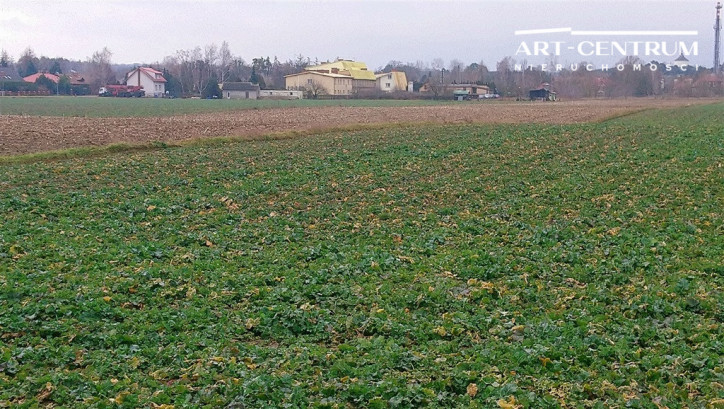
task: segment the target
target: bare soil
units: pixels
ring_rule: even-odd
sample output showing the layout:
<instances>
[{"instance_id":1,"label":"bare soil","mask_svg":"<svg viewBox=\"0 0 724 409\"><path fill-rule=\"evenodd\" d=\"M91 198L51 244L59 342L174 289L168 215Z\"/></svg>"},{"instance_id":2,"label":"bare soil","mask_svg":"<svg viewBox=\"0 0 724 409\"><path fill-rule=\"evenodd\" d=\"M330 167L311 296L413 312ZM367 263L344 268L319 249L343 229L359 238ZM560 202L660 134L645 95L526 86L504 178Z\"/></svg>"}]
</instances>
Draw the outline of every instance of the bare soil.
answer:
<instances>
[{"instance_id":1,"label":"bare soil","mask_svg":"<svg viewBox=\"0 0 724 409\"><path fill-rule=\"evenodd\" d=\"M592 100L549 103L538 102L503 103L490 101L452 105L407 107L334 107L251 109L232 112L164 117L136 118L94 118L70 117L0 116L0 156L24 154L86 146L102 146L117 143L143 144L153 141L170 142L199 138L227 136L255 138L264 135L293 131L324 130L360 124L417 123L533 123L564 124L597 121L645 109L674 107L713 102L709 100L675 99L671 100L631 99L627 100Z\"/></svg>"}]
</instances>

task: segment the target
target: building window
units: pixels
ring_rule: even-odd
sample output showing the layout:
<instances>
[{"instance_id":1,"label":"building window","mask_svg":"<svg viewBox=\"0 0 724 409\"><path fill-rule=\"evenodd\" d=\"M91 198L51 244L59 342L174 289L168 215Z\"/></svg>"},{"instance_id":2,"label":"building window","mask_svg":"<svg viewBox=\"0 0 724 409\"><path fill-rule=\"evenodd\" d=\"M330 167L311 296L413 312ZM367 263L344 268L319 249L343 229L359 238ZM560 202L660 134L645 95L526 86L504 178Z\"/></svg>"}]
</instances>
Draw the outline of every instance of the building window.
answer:
<instances>
[{"instance_id":1,"label":"building window","mask_svg":"<svg viewBox=\"0 0 724 409\"><path fill-rule=\"evenodd\" d=\"M390 75L389 73L387 76L388 79L391 79L392 77L391 73Z\"/></svg>"},{"instance_id":2,"label":"building window","mask_svg":"<svg viewBox=\"0 0 724 409\"><path fill-rule=\"evenodd\" d=\"M307 79L307 84L311 85L313 82L313 80L311 79Z\"/></svg>"},{"instance_id":3,"label":"building window","mask_svg":"<svg viewBox=\"0 0 724 409\"><path fill-rule=\"evenodd\" d=\"M385 84L386 88L391 88L391 83L387 83Z\"/></svg>"}]
</instances>

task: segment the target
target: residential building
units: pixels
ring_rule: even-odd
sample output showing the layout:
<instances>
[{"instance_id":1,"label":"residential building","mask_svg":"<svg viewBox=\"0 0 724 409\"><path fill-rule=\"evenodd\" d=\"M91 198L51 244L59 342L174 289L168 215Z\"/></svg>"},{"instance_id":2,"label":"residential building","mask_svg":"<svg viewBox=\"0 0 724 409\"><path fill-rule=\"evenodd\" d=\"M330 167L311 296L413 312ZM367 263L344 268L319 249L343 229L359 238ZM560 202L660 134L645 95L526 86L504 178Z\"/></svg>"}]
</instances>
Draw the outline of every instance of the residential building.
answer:
<instances>
[{"instance_id":1,"label":"residential building","mask_svg":"<svg viewBox=\"0 0 724 409\"><path fill-rule=\"evenodd\" d=\"M89 95L91 92L91 87L88 81L80 74L73 72L70 73L72 74L66 75L70 82L72 95Z\"/></svg>"},{"instance_id":2,"label":"residential building","mask_svg":"<svg viewBox=\"0 0 724 409\"><path fill-rule=\"evenodd\" d=\"M721 96L724 91L724 78L715 74L709 73L704 73L697 77L678 75L673 81L673 94L680 97L710 97Z\"/></svg>"},{"instance_id":3,"label":"residential building","mask_svg":"<svg viewBox=\"0 0 724 409\"><path fill-rule=\"evenodd\" d=\"M529 90L529 96L530 100L557 101L556 93L550 90L550 83L541 83L539 87L534 89Z\"/></svg>"},{"instance_id":4,"label":"residential building","mask_svg":"<svg viewBox=\"0 0 724 409\"><path fill-rule=\"evenodd\" d=\"M165 94L165 85L167 81L163 76L163 73L150 67L139 67L126 74L126 85L139 86L143 87L146 97L163 97Z\"/></svg>"},{"instance_id":5,"label":"residential building","mask_svg":"<svg viewBox=\"0 0 724 409\"><path fill-rule=\"evenodd\" d=\"M258 84L253 84L250 82L228 82L220 85L223 97L227 99L250 99L255 100L259 98L260 88Z\"/></svg>"},{"instance_id":6,"label":"residential building","mask_svg":"<svg viewBox=\"0 0 724 409\"><path fill-rule=\"evenodd\" d=\"M60 78L56 75L45 72L38 72L38 73L27 76L22 79L26 82L33 83L34 83L42 76L46 77L48 79L54 83L58 83Z\"/></svg>"},{"instance_id":7,"label":"residential building","mask_svg":"<svg viewBox=\"0 0 724 409\"><path fill-rule=\"evenodd\" d=\"M386 73L375 74L376 78L377 88L378 89L384 92L407 91L408 83L405 72L401 71L397 71L393 70L393 71Z\"/></svg>"},{"instance_id":8,"label":"residential building","mask_svg":"<svg viewBox=\"0 0 724 409\"><path fill-rule=\"evenodd\" d=\"M23 78L23 81L30 83L35 83L40 76L44 76L55 84L58 84L61 78L66 77L71 85L70 92L73 95L90 95L90 85L83 76L75 72L71 72L71 74L63 74L57 75L44 72L40 72Z\"/></svg>"},{"instance_id":9,"label":"residential building","mask_svg":"<svg viewBox=\"0 0 724 409\"><path fill-rule=\"evenodd\" d=\"M23 78L19 76L16 70L11 66L9 67L0 67L0 96L5 96L9 90L16 91L24 84Z\"/></svg>"},{"instance_id":10,"label":"residential building","mask_svg":"<svg viewBox=\"0 0 724 409\"><path fill-rule=\"evenodd\" d=\"M699 77L694 84L695 92L695 96L715 96L722 95L722 85L724 82L723 78L719 75L708 73L710 74L705 74Z\"/></svg>"}]
</instances>

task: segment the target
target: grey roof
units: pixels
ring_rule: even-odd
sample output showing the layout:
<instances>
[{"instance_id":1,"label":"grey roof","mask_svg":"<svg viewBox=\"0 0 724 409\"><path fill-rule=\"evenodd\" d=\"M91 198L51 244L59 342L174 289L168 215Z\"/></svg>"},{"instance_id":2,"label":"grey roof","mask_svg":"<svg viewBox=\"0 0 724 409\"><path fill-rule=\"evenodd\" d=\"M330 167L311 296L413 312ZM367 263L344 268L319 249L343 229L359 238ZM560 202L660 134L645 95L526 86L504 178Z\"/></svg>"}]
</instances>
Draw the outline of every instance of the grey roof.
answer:
<instances>
[{"instance_id":1,"label":"grey roof","mask_svg":"<svg viewBox=\"0 0 724 409\"><path fill-rule=\"evenodd\" d=\"M23 81L23 78L20 77L17 72L13 67L0 67L0 79L4 80L5 81Z\"/></svg>"},{"instance_id":2,"label":"grey roof","mask_svg":"<svg viewBox=\"0 0 724 409\"><path fill-rule=\"evenodd\" d=\"M260 89L259 85L248 82L228 82L223 84L222 89L225 91L259 91Z\"/></svg>"},{"instance_id":3,"label":"grey roof","mask_svg":"<svg viewBox=\"0 0 724 409\"><path fill-rule=\"evenodd\" d=\"M676 60L673 61L678 62L689 62L689 60L683 55L683 51Z\"/></svg>"}]
</instances>

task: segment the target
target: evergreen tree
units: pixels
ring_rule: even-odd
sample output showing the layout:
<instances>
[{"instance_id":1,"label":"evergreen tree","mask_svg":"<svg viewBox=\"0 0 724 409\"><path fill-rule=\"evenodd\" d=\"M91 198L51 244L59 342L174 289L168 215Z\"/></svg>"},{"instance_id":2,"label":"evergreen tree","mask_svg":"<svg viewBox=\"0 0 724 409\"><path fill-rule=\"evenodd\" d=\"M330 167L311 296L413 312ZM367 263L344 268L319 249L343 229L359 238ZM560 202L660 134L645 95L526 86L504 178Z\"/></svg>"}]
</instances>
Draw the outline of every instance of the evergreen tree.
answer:
<instances>
[{"instance_id":1,"label":"evergreen tree","mask_svg":"<svg viewBox=\"0 0 724 409\"><path fill-rule=\"evenodd\" d=\"M168 96L175 98L182 97L183 93L182 89L182 85L179 79L172 75L168 70L164 68L163 75L167 82L165 88Z\"/></svg>"},{"instance_id":2,"label":"evergreen tree","mask_svg":"<svg viewBox=\"0 0 724 409\"><path fill-rule=\"evenodd\" d=\"M58 75L63 73L59 61L56 59L51 67L48 72Z\"/></svg>"},{"instance_id":3,"label":"evergreen tree","mask_svg":"<svg viewBox=\"0 0 724 409\"><path fill-rule=\"evenodd\" d=\"M12 62L6 50L3 49L0 53L0 67L4 68L9 66Z\"/></svg>"},{"instance_id":4,"label":"evergreen tree","mask_svg":"<svg viewBox=\"0 0 724 409\"><path fill-rule=\"evenodd\" d=\"M52 93L55 93L57 89L56 84L55 82L48 78L44 75L40 75L34 83L40 87L41 87L46 89Z\"/></svg>"},{"instance_id":5,"label":"evergreen tree","mask_svg":"<svg viewBox=\"0 0 724 409\"><path fill-rule=\"evenodd\" d=\"M256 72L256 69L253 65L251 75L249 81L253 84L258 84L261 90L262 89L266 89L266 85L265 82L264 77Z\"/></svg>"},{"instance_id":6,"label":"evergreen tree","mask_svg":"<svg viewBox=\"0 0 724 409\"><path fill-rule=\"evenodd\" d=\"M59 94L67 95L71 94L71 85L70 80L68 76L62 75L64 76L61 76L58 83L57 88Z\"/></svg>"},{"instance_id":7,"label":"evergreen tree","mask_svg":"<svg viewBox=\"0 0 724 409\"><path fill-rule=\"evenodd\" d=\"M38 60L31 48L27 48L24 53L18 61L17 68L19 73L21 77L25 77L31 75L36 74L38 71L36 63Z\"/></svg>"},{"instance_id":8,"label":"evergreen tree","mask_svg":"<svg viewBox=\"0 0 724 409\"><path fill-rule=\"evenodd\" d=\"M222 98L222 92L219 86L217 77L212 76L212 77L208 79L206 86L203 91L202 97L207 99L214 98Z\"/></svg>"}]
</instances>

